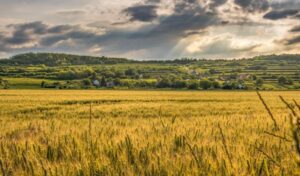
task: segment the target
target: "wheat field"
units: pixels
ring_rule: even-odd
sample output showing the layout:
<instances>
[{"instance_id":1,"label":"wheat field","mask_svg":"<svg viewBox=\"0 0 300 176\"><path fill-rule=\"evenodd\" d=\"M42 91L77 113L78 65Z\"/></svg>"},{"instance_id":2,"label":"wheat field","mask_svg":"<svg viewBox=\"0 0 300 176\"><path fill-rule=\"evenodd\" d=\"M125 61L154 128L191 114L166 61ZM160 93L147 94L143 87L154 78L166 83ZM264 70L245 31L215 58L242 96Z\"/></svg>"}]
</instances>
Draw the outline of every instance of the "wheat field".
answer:
<instances>
[{"instance_id":1,"label":"wheat field","mask_svg":"<svg viewBox=\"0 0 300 176\"><path fill-rule=\"evenodd\" d=\"M213 91L209 92L193 91L112 91L84 90L65 91L53 90L0 90L0 175L50 175L153 175L281 175L297 175L297 153L292 134L290 122L290 111L278 96L283 97L298 114L299 109L294 102L300 103L300 93L295 91L275 92L261 92L264 101L274 116L273 120L255 92L235 92ZM277 123L278 129L274 128L274 119Z\"/></svg>"}]
</instances>

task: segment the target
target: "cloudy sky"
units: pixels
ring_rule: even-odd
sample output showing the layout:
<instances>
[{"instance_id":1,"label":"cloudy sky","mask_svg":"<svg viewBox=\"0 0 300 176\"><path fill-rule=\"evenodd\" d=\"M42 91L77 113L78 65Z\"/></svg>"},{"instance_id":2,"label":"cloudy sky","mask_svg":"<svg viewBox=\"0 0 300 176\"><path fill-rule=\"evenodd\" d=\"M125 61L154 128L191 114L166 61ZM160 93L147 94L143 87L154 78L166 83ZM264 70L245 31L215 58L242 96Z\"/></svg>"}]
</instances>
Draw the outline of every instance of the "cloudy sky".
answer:
<instances>
[{"instance_id":1,"label":"cloudy sky","mask_svg":"<svg viewBox=\"0 0 300 176\"><path fill-rule=\"evenodd\" d=\"M300 53L300 0L63 0L0 0L0 57L8 57L17 53L32 52L62 52L66 53L121 57L125 57L133 59L169 59L187 57L219 59L248 57L258 55L267 54Z\"/></svg>"}]
</instances>

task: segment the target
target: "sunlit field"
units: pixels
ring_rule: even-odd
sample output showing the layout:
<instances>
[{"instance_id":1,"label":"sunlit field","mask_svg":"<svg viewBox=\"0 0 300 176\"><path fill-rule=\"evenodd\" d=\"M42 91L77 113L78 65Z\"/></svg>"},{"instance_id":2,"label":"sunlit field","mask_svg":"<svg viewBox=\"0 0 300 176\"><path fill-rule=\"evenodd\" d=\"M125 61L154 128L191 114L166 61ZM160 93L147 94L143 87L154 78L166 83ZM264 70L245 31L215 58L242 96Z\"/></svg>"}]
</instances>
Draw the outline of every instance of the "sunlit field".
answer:
<instances>
[{"instance_id":1,"label":"sunlit field","mask_svg":"<svg viewBox=\"0 0 300 176\"><path fill-rule=\"evenodd\" d=\"M294 175L297 171L297 153L292 133L290 121L290 111L280 99L280 95L289 103L292 109L299 113L299 108L294 101L300 103L300 92L261 92L262 97L274 116L278 128L274 128L274 122L255 92L244 92L160 91L99 91L17 90L0 90L0 175L125 175L250 175Z\"/></svg>"}]
</instances>

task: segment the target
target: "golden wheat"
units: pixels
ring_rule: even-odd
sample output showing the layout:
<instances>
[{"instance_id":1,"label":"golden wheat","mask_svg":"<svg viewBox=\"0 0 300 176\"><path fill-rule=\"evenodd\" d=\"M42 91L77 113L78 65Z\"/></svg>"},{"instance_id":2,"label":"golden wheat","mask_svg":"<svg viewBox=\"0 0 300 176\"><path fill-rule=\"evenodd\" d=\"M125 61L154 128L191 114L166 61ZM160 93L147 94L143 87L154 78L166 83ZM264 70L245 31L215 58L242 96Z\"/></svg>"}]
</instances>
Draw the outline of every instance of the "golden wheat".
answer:
<instances>
[{"instance_id":1,"label":"golden wheat","mask_svg":"<svg viewBox=\"0 0 300 176\"><path fill-rule=\"evenodd\" d=\"M282 175L294 175L297 168L297 152L293 140L289 117L290 112L280 100L279 95L283 96L285 100L291 104L295 113L300 113L294 102L300 102L300 92L261 92L264 101L274 116L272 120L255 92L199 92L177 91L67 91L42 90L0 90L0 174L5 175ZM274 131L274 119L280 130Z\"/></svg>"}]
</instances>

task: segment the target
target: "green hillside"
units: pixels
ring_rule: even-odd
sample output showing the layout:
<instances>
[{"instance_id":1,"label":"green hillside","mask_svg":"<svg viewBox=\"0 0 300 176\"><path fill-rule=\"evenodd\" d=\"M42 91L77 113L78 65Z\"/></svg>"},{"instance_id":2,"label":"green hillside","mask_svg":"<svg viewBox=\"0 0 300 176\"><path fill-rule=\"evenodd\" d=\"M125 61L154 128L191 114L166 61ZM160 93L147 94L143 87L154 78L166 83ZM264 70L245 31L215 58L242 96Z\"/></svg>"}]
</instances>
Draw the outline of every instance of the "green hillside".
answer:
<instances>
[{"instance_id":1,"label":"green hillside","mask_svg":"<svg viewBox=\"0 0 300 176\"><path fill-rule=\"evenodd\" d=\"M23 79L26 83L26 79L35 80L35 88L83 89L109 88L132 89L230 89L239 89L252 90L256 89L275 90L296 89L300 89L300 55L277 55L261 56L247 59L233 60L216 60L180 59L164 61L137 61L119 58L81 56L64 54L42 53L29 53L11 57L11 58L0 61L0 76L2 80L2 87L11 88L15 88L19 87L28 88L22 84L15 84L12 78L16 78ZM12 86L4 86L7 84Z\"/></svg>"}]
</instances>

